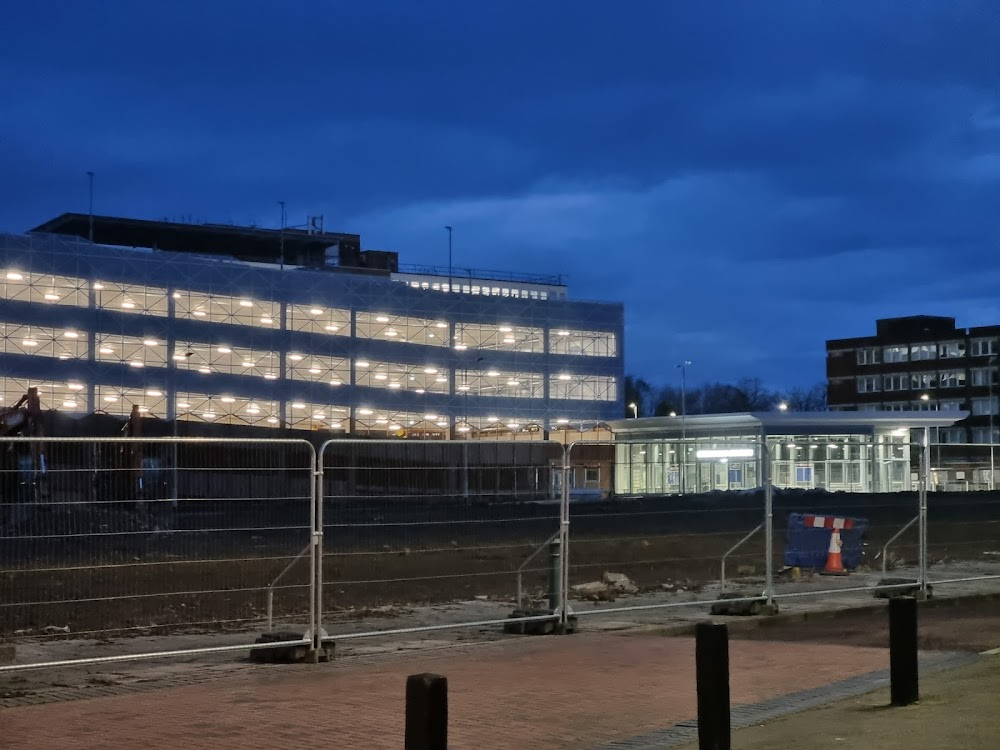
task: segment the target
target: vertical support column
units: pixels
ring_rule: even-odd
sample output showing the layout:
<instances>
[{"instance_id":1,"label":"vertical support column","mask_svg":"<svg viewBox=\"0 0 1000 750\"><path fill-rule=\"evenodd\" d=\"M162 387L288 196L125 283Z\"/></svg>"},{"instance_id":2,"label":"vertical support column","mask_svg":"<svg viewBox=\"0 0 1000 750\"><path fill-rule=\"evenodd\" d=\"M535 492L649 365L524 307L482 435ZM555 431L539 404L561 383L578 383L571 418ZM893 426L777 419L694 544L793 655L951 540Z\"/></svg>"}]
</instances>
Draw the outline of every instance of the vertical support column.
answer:
<instances>
[{"instance_id":1,"label":"vertical support column","mask_svg":"<svg viewBox=\"0 0 1000 750\"><path fill-rule=\"evenodd\" d=\"M928 533L927 529L928 523L927 513L928 505L928 492L930 484L930 458L929 427L924 427L924 444L922 448L920 464L921 468L918 494L919 508L918 535L919 539L918 548L918 575L921 593L926 598L928 588L927 579L927 541Z\"/></svg>"},{"instance_id":2,"label":"vertical support column","mask_svg":"<svg viewBox=\"0 0 1000 750\"><path fill-rule=\"evenodd\" d=\"M279 376L278 380L279 386L278 396L279 420L279 427L284 430L287 426L288 402L288 384L290 380L287 376L286 366L288 349L291 336L288 324L287 302L279 302L279 310L280 344L278 348L279 364Z\"/></svg>"},{"instance_id":3,"label":"vertical support column","mask_svg":"<svg viewBox=\"0 0 1000 750\"><path fill-rule=\"evenodd\" d=\"M350 337L349 382L349 392L351 396L349 407L348 424L348 434L355 435L357 430L356 417L358 396L357 395L357 364L358 359L357 342L357 311L353 306L350 310L349 333Z\"/></svg>"},{"instance_id":4,"label":"vertical support column","mask_svg":"<svg viewBox=\"0 0 1000 750\"><path fill-rule=\"evenodd\" d=\"M560 537L561 547L560 568L560 600L559 604L560 616L560 632L568 632L570 611L569 604L569 559L570 555L569 534L570 519L569 500L570 496L569 477L573 444L563 446L563 457L560 508Z\"/></svg>"},{"instance_id":5,"label":"vertical support column","mask_svg":"<svg viewBox=\"0 0 1000 750\"><path fill-rule=\"evenodd\" d=\"M708 622L701 622L696 625L696 680L699 750L729 750L731 745L728 633L727 625Z\"/></svg>"},{"instance_id":6,"label":"vertical support column","mask_svg":"<svg viewBox=\"0 0 1000 750\"><path fill-rule=\"evenodd\" d=\"M168 382L166 388L166 417L171 423L173 437L178 437L178 417L177 406L178 370L175 358L176 350L176 335L175 330L176 310L175 287L169 286L167 290L168 323L167 328L167 374ZM179 457L178 444L174 443L171 447L171 506L176 510L179 500L179 474L178 463Z\"/></svg>"},{"instance_id":7,"label":"vertical support column","mask_svg":"<svg viewBox=\"0 0 1000 750\"><path fill-rule=\"evenodd\" d=\"M762 476L764 485L765 517L764 521L765 529L765 594L768 606L773 605L774 587L773 552L773 486L771 477L770 454L765 437L760 446Z\"/></svg>"},{"instance_id":8,"label":"vertical support column","mask_svg":"<svg viewBox=\"0 0 1000 750\"><path fill-rule=\"evenodd\" d=\"M93 414L97 407L96 396L96 333L95 329L98 315L97 292L94 288L96 280L88 273L88 305L90 312L90 323L87 327L86 335L87 347L87 371L86 384L87 414Z\"/></svg>"},{"instance_id":9,"label":"vertical support column","mask_svg":"<svg viewBox=\"0 0 1000 750\"><path fill-rule=\"evenodd\" d=\"M323 636L322 624L323 616L323 554L324 526L323 517L324 471L323 453L325 448L325 443L317 452L313 451L311 455L312 465L310 469L311 484L312 560L311 581L313 589L310 606L312 615L310 628L312 632L312 648L319 659L322 654L323 644L322 640Z\"/></svg>"}]
</instances>

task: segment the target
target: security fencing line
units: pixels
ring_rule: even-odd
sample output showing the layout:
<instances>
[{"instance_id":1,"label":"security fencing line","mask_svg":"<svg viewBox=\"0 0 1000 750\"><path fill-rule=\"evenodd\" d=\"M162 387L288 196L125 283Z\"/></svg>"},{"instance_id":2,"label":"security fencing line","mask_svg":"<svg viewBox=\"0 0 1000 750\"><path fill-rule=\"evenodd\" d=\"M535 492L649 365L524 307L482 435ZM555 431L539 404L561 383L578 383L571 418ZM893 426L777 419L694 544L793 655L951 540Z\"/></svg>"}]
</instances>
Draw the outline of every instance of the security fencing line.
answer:
<instances>
[{"instance_id":1,"label":"security fencing line","mask_svg":"<svg viewBox=\"0 0 1000 750\"><path fill-rule=\"evenodd\" d=\"M782 515L811 508L828 517L870 516L868 533L881 551L884 574L888 549L917 549L914 582L854 584L857 579L806 590L793 580L776 582L773 466L777 445L746 439L740 445L755 452L761 486L750 495L631 497L574 503L575 453L591 447L615 451L644 441L511 442L330 439L317 449L307 441L194 438L0 438L0 443L0 624L0 638L14 636L30 608L74 608L73 635L168 630L198 624L274 626L276 592L280 619L307 617L304 636L281 644L320 650L326 642L524 623L555 623L569 628L570 618L707 606L717 600L700 595L702 585L728 584L725 565L732 558L750 561L750 577L764 555L762 591L726 599L731 603L776 602L820 595L899 590L1000 579L992 570L971 569L966 576L945 568L939 581L930 576L929 546L971 555L1000 539L1000 502L934 493L928 518L930 450L926 441L907 445L919 453L915 518L903 513L915 503L904 494L780 497ZM592 568L624 571L641 585L647 598L573 610L574 576ZM0 671L275 648L273 644L244 643L0 666ZM494 603L407 623L397 609L469 600L474 596ZM684 575L694 599L649 601L649 589ZM352 631L345 624L377 617L388 608L393 622ZM515 611L497 609L495 595L514 603ZM904 535L917 524L917 544L904 545ZM522 578L534 581L536 596L526 596ZM763 545L749 542L763 528ZM548 548L547 564L533 562ZM139 624L159 614L163 622Z\"/></svg>"},{"instance_id":2,"label":"security fencing line","mask_svg":"<svg viewBox=\"0 0 1000 750\"><path fill-rule=\"evenodd\" d=\"M310 536L316 502L312 477L316 463L314 446L305 440L206 438L0 438L0 637L12 642L94 635L109 640L104 649L114 648L114 637L136 633L164 635L192 627L246 628L264 620L265 608L273 618L273 594L279 592L279 618L314 618L315 580L297 574L282 586L270 583ZM72 664L96 664L162 656L217 653L258 648L254 643L175 649L166 640L142 653L104 655L68 660ZM60 665L67 659L0 666L0 672Z\"/></svg>"}]
</instances>

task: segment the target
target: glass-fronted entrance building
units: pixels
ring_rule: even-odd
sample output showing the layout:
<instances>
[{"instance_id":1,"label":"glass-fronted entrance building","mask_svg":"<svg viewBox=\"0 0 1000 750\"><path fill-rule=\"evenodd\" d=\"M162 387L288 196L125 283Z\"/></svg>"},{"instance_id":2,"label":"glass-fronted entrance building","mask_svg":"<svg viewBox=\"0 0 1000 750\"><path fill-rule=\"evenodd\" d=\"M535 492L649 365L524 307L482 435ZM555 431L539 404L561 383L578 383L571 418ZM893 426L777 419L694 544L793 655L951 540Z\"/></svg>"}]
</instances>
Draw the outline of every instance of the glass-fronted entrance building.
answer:
<instances>
[{"instance_id":1,"label":"glass-fronted entrance building","mask_svg":"<svg viewBox=\"0 0 1000 750\"><path fill-rule=\"evenodd\" d=\"M777 487L856 492L899 492L914 489L916 465L911 456L911 443L923 441L925 429L950 426L968 415L964 411L941 412L823 412L809 413L773 412L623 419L609 423L615 437L615 494L620 495L665 495L753 489L763 484L762 454L766 444L773 484Z\"/></svg>"}]
</instances>

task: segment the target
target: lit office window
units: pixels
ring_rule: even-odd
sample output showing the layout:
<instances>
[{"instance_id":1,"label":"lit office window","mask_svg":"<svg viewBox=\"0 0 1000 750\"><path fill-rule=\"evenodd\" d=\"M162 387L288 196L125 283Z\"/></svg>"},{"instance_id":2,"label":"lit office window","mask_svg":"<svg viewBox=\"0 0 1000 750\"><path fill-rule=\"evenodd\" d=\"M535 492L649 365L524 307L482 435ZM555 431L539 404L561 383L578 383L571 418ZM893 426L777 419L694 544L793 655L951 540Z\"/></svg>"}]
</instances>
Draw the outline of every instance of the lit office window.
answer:
<instances>
[{"instance_id":1,"label":"lit office window","mask_svg":"<svg viewBox=\"0 0 1000 750\"><path fill-rule=\"evenodd\" d=\"M377 436L417 439L439 439L447 437L452 423L447 416L435 412L415 413L386 410L361 406L355 410L355 432Z\"/></svg>"},{"instance_id":2,"label":"lit office window","mask_svg":"<svg viewBox=\"0 0 1000 750\"><path fill-rule=\"evenodd\" d=\"M355 364L355 383L361 386L413 391L417 393L449 393L449 370L432 365L411 365L389 362L358 359Z\"/></svg>"},{"instance_id":3,"label":"lit office window","mask_svg":"<svg viewBox=\"0 0 1000 750\"><path fill-rule=\"evenodd\" d=\"M277 427L280 422L280 405L276 401L223 394L211 394L180 392L177 395L176 408L179 419L199 422Z\"/></svg>"},{"instance_id":4,"label":"lit office window","mask_svg":"<svg viewBox=\"0 0 1000 750\"><path fill-rule=\"evenodd\" d=\"M100 384L95 387L95 410L111 415L122 416L130 416L133 405L138 406L140 414L144 417L167 418L167 405L165 389L157 386L149 386L143 389L133 388L125 388Z\"/></svg>"},{"instance_id":5,"label":"lit office window","mask_svg":"<svg viewBox=\"0 0 1000 750\"><path fill-rule=\"evenodd\" d=\"M7 268L0 277L0 293L3 299L54 305L65 305L81 307L88 307L89 303L88 285L86 280L80 278L30 272L13 268Z\"/></svg>"},{"instance_id":6,"label":"lit office window","mask_svg":"<svg viewBox=\"0 0 1000 750\"><path fill-rule=\"evenodd\" d=\"M4 353L26 354L63 360L86 358L87 354L87 333L73 329L57 329L39 326L33 326L11 323L0 323L1 346Z\"/></svg>"},{"instance_id":7,"label":"lit office window","mask_svg":"<svg viewBox=\"0 0 1000 750\"><path fill-rule=\"evenodd\" d=\"M307 332L331 335L339 335L350 336L350 309L332 308L317 304L310 305L288 304L286 313L288 330L298 332Z\"/></svg>"},{"instance_id":8,"label":"lit office window","mask_svg":"<svg viewBox=\"0 0 1000 750\"><path fill-rule=\"evenodd\" d=\"M72 380L59 382L22 378L0 378L0 406L11 409L22 397L26 396L29 388L37 388L42 411L54 410L72 413L85 413L87 408L86 385L81 381Z\"/></svg>"},{"instance_id":9,"label":"lit office window","mask_svg":"<svg viewBox=\"0 0 1000 750\"><path fill-rule=\"evenodd\" d=\"M127 313L152 315L166 317L168 312L167 289L120 283L100 280L94 283L93 287L96 292L97 306L103 309Z\"/></svg>"},{"instance_id":10,"label":"lit office window","mask_svg":"<svg viewBox=\"0 0 1000 750\"><path fill-rule=\"evenodd\" d=\"M617 391L616 380L613 376L590 375L576 375L568 373L560 373L550 377L550 398L557 399L593 401L617 401Z\"/></svg>"},{"instance_id":11,"label":"lit office window","mask_svg":"<svg viewBox=\"0 0 1000 750\"><path fill-rule=\"evenodd\" d=\"M349 422L349 407L345 405L317 404L304 401L292 400L286 404L286 414L287 426L292 429L309 430L347 431Z\"/></svg>"},{"instance_id":12,"label":"lit office window","mask_svg":"<svg viewBox=\"0 0 1000 750\"><path fill-rule=\"evenodd\" d=\"M350 382L350 364L347 358L307 354L299 352L290 352L286 357L286 365L288 377L293 380L300 380L314 382L322 382L337 386Z\"/></svg>"},{"instance_id":13,"label":"lit office window","mask_svg":"<svg viewBox=\"0 0 1000 750\"><path fill-rule=\"evenodd\" d=\"M259 327L268 329L279 327L280 307L277 303L246 297L182 290L178 290L173 293L175 308L175 316L180 319L189 319L228 324Z\"/></svg>"},{"instance_id":14,"label":"lit office window","mask_svg":"<svg viewBox=\"0 0 1000 750\"><path fill-rule=\"evenodd\" d=\"M97 361L120 363L136 368L153 367L162 367L166 365L167 348L165 340L148 337L135 337L112 334L97 333L95 337L96 357Z\"/></svg>"},{"instance_id":15,"label":"lit office window","mask_svg":"<svg viewBox=\"0 0 1000 750\"><path fill-rule=\"evenodd\" d=\"M449 331L448 324L442 320L400 316L375 312L358 312L356 317L357 337L362 338L411 343L433 346L447 346L449 342Z\"/></svg>"},{"instance_id":16,"label":"lit office window","mask_svg":"<svg viewBox=\"0 0 1000 750\"><path fill-rule=\"evenodd\" d=\"M543 349L543 329L501 323L497 324L461 323L456 325L455 336L456 348L514 351L530 353L541 353Z\"/></svg>"},{"instance_id":17,"label":"lit office window","mask_svg":"<svg viewBox=\"0 0 1000 750\"><path fill-rule=\"evenodd\" d=\"M455 379L456 394L466 393L473 396L481 396L515 398L542 398L544 394L544 377L542 373L534 372L520 372L493 370L456 370Z\"/></svg>"},{"instance_id":18,"label":"lit office window","mask_svg":"<svg viewBox=\"0 0 1000 750\"><path fill-rule=\"evenodd\" d=\"M277 352L233 346L225 343L213 343L177 341L174 354L175 365L180 369L196 371L206 375L215 373L236 374L260 377L274 381L280 376L279 357Z\"/></svg>"},{"instance_id":19,"label":"lit office window","mask_svg":"<svg viewBox=\"0 0 1000 750\"><path fill-rule=\"evenodd\" d=\"M611 357L617 355L616 337L614 333L608 332L565 329L550 329L549 334L550 353L602 357Z\"/></svg>"}]
</instances>

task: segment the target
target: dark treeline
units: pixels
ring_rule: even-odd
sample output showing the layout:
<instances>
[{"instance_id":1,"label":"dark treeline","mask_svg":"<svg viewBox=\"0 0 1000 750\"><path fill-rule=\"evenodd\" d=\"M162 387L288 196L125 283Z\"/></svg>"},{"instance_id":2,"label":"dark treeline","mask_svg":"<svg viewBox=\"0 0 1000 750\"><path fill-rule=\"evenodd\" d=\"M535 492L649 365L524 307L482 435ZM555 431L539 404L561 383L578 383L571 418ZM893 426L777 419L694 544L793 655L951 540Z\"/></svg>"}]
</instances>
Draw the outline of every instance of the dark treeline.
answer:
<instances>
[{"instance_id":1,"label":"dark treeline","mask_svg":"<svg viewBox=\"0 0 1000 750\"><path fill-rule=\"evenodd\" d=\"M807 389L796 388L786 391L770 390L759 378L744 378L733 384L716 382L687 387L685 397L686 413L690 415L699 414L768 411L777 409L781 403L786 404L789 411L822 411L827 409L827 397L826 384L822 383ZM654 387L642 378L625 376L625 416L633 416L632 404L636 405L639 416L668 416L673 412L678 414L682 413L682 395L680 386Z\"/></svg>"}]
</instances>

